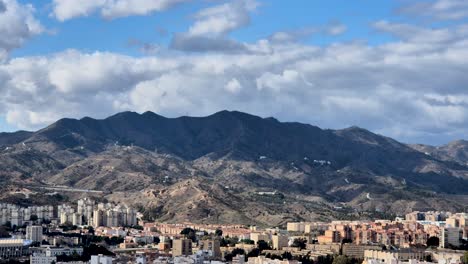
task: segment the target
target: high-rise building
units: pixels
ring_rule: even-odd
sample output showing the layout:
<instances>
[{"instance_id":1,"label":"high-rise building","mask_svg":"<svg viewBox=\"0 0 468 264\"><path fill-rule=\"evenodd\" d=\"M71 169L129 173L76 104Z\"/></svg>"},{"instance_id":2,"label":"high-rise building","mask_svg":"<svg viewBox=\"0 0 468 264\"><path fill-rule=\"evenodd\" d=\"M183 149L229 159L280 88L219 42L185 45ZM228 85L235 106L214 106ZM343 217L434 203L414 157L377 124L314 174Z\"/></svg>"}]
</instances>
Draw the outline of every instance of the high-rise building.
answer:
<instances>
[{"instance_id":1,"label":"high-rise building","mask_svg":"<svg viewBox=\"0 0 468 264\"><path fill-rule=\"evenodd\" d=\"M94 210L93 217L93 221L92 225L95 227L103 226L105 225L104 222L108 223L107 222L107 216L103 210L99 209L98 210Z\"/></svg>"},{"instance_id":2,"label":"high-rise building","mask_svg":"<svg viewBox=\"0 0 468 264\"><path fill-rule=\"evenodd\" d=\"M174 257L179 256L185 256L192 255L192 241L189 239L174 239L173 242L172 254Z\"/></svg>"},{"instance_id":3,"label":"high-rise building","mask_svg":"<svg viewBox=\"0 0 468 264\"><path fill-rule=\"evenodd\" d=\"M72 224L76 226L79 226L83 224L82 221L83 218L81 213L73 213L72 218Z\"/></svg>"},{"instance_id":4,"label":"high-rise building","mask_svg":"<svg viewBox=\"0 0 468 264\"><path fill-rule=\"evenodd\" d=\"M284 235L273 235L272 238L272 243L273 249L278 250L282 250L283 248L288 246L289 240L288 236Z\"/></svg>"},{"instance_id":5,"label":"high-rise building","mask_svg":"<svg viewBox=\"0 0 468 264\"><path fill-rule=\"evenodd\" d=\"M210 256L214 259L220 260L222 257L222 255L220 247L220 240L218 239L214 239L210 240L205 240L201 241L201 249L205 251L209 252Z\"/></svg>"},{"instance_id":6,"label":"high-rise building","mask_svg":"<svg viewBox=\"0 0 468 264\"><path fill-rule=\"evenodd\" d=\"M442 228L440 231L439 243L439 247L444 248L448 248L450 244L451 245L456 247L460 246L462 241L463 235L463 229L459 228L454 228L448 227L450 228Z\"/></svg>"},{"instance_id":7,"label":"high-rise building","mask_svg":"<svg viewBox=\"0 0 468 264\"><path fill-rule=\"evenodd\" d=\"M126 211L126 225L130 226L134 226L137 225L137 221L136 212L133 208L127 208Z\"/></svg>"},{"instance_id":8,"label":"high-rise building","mask_svg":"<svg viewBox=\"0 0 468 264\"><path fill-rule=\"evenodd\" d=\"M41 226L27 226L26 229L26 239L35 242L41 242L43 239L43 227Z\"/></svg>"},{"instance_id":9,"label":"high-rise building","mask_svg":"<svg viewBox=\"0 0 468 264\"><path fill-rule=\"evenodd\" d=\"M105 225L111 227L118 226L118 213L117 211L109 210L106 212L106 216L107 220Z\"/></svg>"}]
</instances>

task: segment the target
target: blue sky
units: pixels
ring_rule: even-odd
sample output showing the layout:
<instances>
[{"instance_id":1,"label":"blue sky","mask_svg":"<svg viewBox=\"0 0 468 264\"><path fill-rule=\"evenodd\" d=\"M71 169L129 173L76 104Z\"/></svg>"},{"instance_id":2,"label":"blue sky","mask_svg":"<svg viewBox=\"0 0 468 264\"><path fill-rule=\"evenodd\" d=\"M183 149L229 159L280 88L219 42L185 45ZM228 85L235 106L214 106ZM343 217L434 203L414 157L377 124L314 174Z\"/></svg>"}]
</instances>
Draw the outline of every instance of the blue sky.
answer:
<instances>
[{"instance_id":1,"label":"blue sky","mask_svg":"<svg viewBox=\"0 0 468 264\"><path fill-rule=\"evenodd\" d=\"M190 17L198 10L209 7L214 1L193 1L175 7L168 12L160 12L145 16L133 16L109 20L103 19L96 13L87 17L83 17L63 22L58 21L51 15L52 9L50 1L46 0L40 0L32 3L36 9L38 18L49 30L57 32L53 34L43 34L30 40L22 47L13 52L11 56L31 56L48 54L62 51L66 49L77 49L85 51L110 51L135 56L141 56L140 52L128 45L129 40L134 39L149 43L167 45L170 40L170 33L181 32L187 30L191 23ZM322 35L308 38L302 41L313 44L322 45L338 41L350 41L360 39L368 41L373 44L388 40L389 36L376 34L370 26L374 21L385 19L403 20L402 17L395 16L395 10L401 5L395 0L383 0L379 1L365 0L359 1L359 5L352 1L340 0L318 1L303 0L287 1L276 0L272 1L260 1L261 6L254 12L251 23L248 27L242 28L232 34L235 39L248 42L253 42L279 31L322 26L335 21L346 25L349 29L342 35L330 37ZM158 34L158 29L166 30L168 34L164 35ZM31 1L20 1L25 4Z\"/></svg>"},{"instance_id":2,"label":"blue sky","mask_svg":"<svg viewBox=\"0 0 468 264\"><path fill-rule=\"evenodd\" d=\"M461 0L326 0L297 0L293 1L267 0L86 0L80 1L58 0L0 0L0 55L0 126L0 131L31 130L39 129L62 117L80 118L84 116L103 118L116 112L127 110L142 112L148 110L172 117L186 114L200 116L224 109L240 110L263 116L274 116L284 121L299 121L327 128L343 128L354 124L406 142L439 144L463 137L468 133L468 94L466 90L468 65L459 59L468 54L468 2Z\"/></svg>"}]
</instances>

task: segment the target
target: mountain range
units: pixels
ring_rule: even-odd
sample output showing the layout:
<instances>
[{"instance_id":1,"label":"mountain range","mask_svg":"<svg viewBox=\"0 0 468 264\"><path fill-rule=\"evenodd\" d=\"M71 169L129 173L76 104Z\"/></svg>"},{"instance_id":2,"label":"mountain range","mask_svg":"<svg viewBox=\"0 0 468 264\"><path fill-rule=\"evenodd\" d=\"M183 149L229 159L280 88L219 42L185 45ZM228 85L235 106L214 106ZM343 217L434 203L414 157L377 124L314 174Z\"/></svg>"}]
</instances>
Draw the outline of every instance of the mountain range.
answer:
<instances>
[{"instance_id":1,"label":"mountain range","mask_svg":"<svg viewBox=\"0 0 468 264\"><path fill-rule=\"evenodd\" d=\"M40 187L63 186L79 189L101 190L105 199L137 206L148 217L160 221L177 222L186 221L210 223L236 223L278 225L293 220L301 221L373 217L406 213L412 210L465 210L468 199L468 142L461 140L442 146L408 145L357 127L335 130L323 129L307 124L279 121L274 118L264 118L236 111L222 111L206 117L190 117L168 118L149 112L142 113L125 112L100 120L87 117L80 119L62 119L47 127L35 132L0 133L0 182L5 189L0 196L4 201L19 194L8 191L13 187L36 190L38 196L51 194L38 191Z\"/></svg>"}]
</instances>

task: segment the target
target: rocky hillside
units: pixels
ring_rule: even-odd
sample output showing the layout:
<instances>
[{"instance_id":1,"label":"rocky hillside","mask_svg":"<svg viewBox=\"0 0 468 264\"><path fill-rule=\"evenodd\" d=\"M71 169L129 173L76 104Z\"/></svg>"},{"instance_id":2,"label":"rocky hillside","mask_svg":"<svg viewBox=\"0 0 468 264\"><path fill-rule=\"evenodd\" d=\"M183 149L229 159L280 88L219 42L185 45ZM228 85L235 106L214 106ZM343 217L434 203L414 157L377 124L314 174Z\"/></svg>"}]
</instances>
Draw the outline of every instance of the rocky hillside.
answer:
<instances>
[{"instance_id":1,"label":"rocky hillside","mask_svg":"<svg viewBox=\"0 0 468 264\"><path fill-rule=\"evenodd\" d=\"M154 218L166 221L178 221L233 222L275 224L293 219L300 220L338 218L366 212L399 213L414 209L463 209L463 201L468 193L468 167L466 163L466 148L447 145L447 147L409 146L357 127L340 130L323 130L314 126L298 123L282 123L273 118L263 118L239 112L223 111L207 117L166 118L150 112L139 114L131 112L120 113L103 120L89 118L60 120L48 127L35 132L0 133L0 182L28 187L58 185L107 191L107 198L139 205Z\"/></svg>"},{"instance_id":2,"label":"rocky hillside","mask_svg":"<svg viewBox=\"0 0 468 264\"><path fill-rule=\"evenodd\" d=\"M468 165L468 141L464 140L458 140L449 143L445 145L434 147L436 146L423 145L419 144L415 145L411 145L411 147L419 151L445 161L454 161L459 163L463 165Z\"/></svg>"}]
</instances>

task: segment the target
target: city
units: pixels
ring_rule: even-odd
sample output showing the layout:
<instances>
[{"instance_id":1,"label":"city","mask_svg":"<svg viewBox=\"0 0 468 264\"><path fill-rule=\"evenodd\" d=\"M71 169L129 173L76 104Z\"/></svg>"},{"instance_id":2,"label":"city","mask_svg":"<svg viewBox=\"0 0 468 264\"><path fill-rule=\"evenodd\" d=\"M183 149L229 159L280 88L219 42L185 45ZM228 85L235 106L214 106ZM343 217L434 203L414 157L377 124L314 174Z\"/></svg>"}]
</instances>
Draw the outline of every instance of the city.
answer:
<instances>
[{"instance_id":1,"label":"city","mask_svg":"<svg viewBox=\"0 0 468 264\"><path fill-rule=\"evenodd\" d=\"M391 264L398 263L421 264L435 263L444 264L463 264L468 260L468 214L432 211L424 212L413 212L391 220L312 222L289 222L280 227L267 227L236 225L225 225L182 223L174 224L142 221L143 215L131 207L109 203L98 203L91 199L83 198L71 205L21 207L10 204L0 204L1 233L0 248L0 259L27 261L33 264L60 263L156 263L160 264L247 263L251 264L346 263Z\"/></svg>"},{"instance_id":2,"label":"city","mask_svg":"<svg viewBox=\"0 0 468 264\"><path fill-rule=\"evenodd\" d=\"M468 264L468 0L0 0L0 264Z\"/></svg>"}]
</instances>

